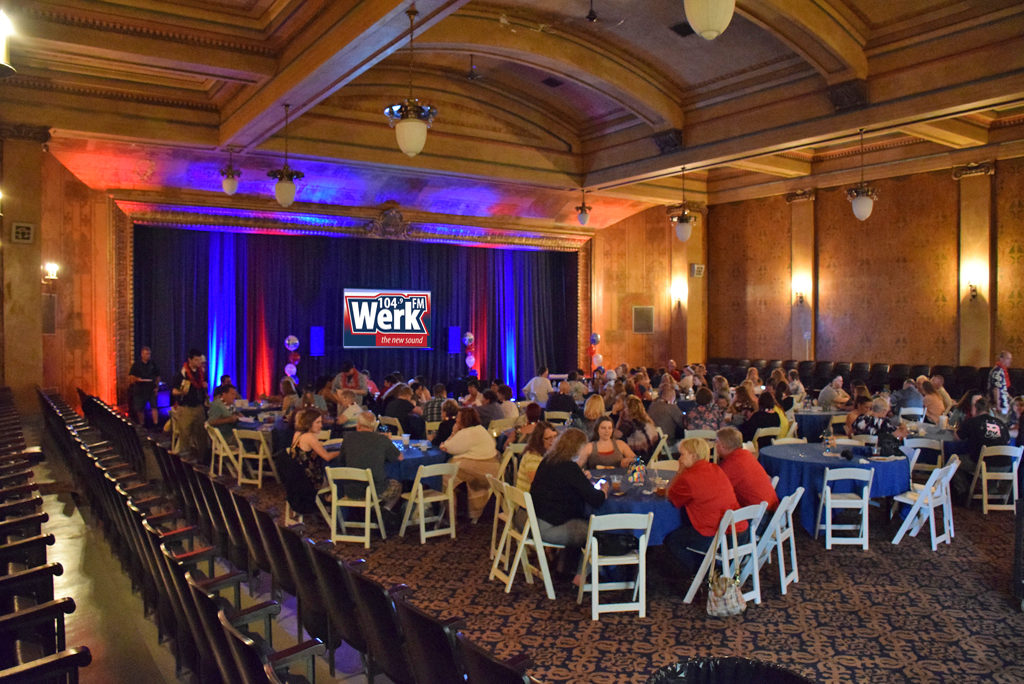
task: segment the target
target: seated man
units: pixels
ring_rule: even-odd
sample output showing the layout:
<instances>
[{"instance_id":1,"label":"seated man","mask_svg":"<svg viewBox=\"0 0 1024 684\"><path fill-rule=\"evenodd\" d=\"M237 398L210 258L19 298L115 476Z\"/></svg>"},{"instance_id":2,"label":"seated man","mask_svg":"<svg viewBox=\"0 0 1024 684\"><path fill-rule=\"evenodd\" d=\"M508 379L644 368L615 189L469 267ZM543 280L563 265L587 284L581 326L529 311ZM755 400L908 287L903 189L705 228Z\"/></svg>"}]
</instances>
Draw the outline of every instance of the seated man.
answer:
<instances>
[{"instance_id":1,"label":"seated man","mask_svg":"<svg viewBox=\"0 0 1024 684\"><path fill-rule=\"evenodd\" d=\"M488 389L482 393L483 403L477 407L477 412L481 422L484 427L488 427L493 420L498 420L505 417L504 411L502 407L500 399L496 391L491 389Z\"/></svg>"},{"instance_id":2,"label":"seated man","mask_svg":"<svg viewBox=\"0 0 1024 684\"><path fill-rule=\"evenodd\" d=\"M403 383L396 386L391 392L392 398L388 403L383 415L398 419L404 433L409 434L411 439L416 440L426 439L425 422L421 415L422 409L416 406L414 402L412 389L407 385Z\"/></svg>"},{"instance_id":3,"label":"seated man","mask_svg":"<svg viewBox=\"0 0 1024 684\"><path fill-rule=\"evenodd\" d=\"M662 384L659 390L658 399L654 400L648 408L648 414L658 428L659 427L668 438L669 443L674 443L684 435L685 423L682 412L676 403L676 393L670 384Z\"/></svg>"},{"instance_id":4,"label":"seated man","mask_svg":"<svg viewBox=\"0 0 1024 684\"><path fill-rule=\"evenodd\" d=\"M554 393L549 396L545 410L563 412L574 414L578 412L578 407L572 395L572 386L567 380L559 384L557 393Z\"/></svg>"},{"instance_id":5,"label":"seated man","mask_svg":"<svg viewBox=\"0 0 1024 684\"><path fill-rule=\"evenodd\" d=\"M768 503L767 512L773 512L777 507L779 502L777 494L771 483L771 479L753 454L742 447L742 435L735 427L726 427L717 432L716 450L719 456L719 465L729 478L740 506L756 505L763 501ZM766 515L762 521L762 526L767 526L770 516Z\"/></svg>"},{"instance_id":6,"label":"seated man","mask_svg":"<svg viewBox=\"0 0 1024 684\"><path fill-rule=\"evenodd\" d=\"M821 390L818 397L818 403L823 411L844 410L849 408L850 396L843 389L843 380L842 376L836 376L831 383Z\"/></svg>"},{"instance_id":7,"label":"seated man","mask_svg":"<svg viewBox=\"0 0 1024 684\"><path fill-rule=\"evenodd\" d=\"M442 419L442 413L441 408L447 397L447 389L444 383L436 383L432 389L432 398L423 405L423 417L426 422L440 422Z\"/></svg>"},{"instance_id":8,"label":"seated man","mask_svg":"<svg viewBox=\"0 0 1024 684\"><path fill-rule=\"evenodd\" d=\"M221 433L229 445L236 445L233 430L241 417L234 412L234 402L238 397L237 389L231 385L220 385L214 391L214 398L208 413L207 422L211 427L216 427Z\"/></svg>"},{"instance_id":9,"label":"seated man","mask_svg":"<svg viewBox=\"0 0 1024 684\"><path fill-rule=\"evenodd\" d=\"M957 436L969 443L965 454L961 454L961 464L954 476L952 486L960 498L965 499L977 468L979 456L982 448L988 446L1001 446L1009 444L1009 428L1003 421L990 412L991 406L989 398L981 397L976 400L974 416L961 423L957 430ZM986 463L987 469L994 472L1010 472L1012 465L1010 457L999 456L987 458Z\"/></svg>"},{"instance_id":10,"label":"seated man","mask_svg":"<svg viewBox=\"0 0 1024 684\"><path fill-rule=\"evenodd\" d=\"M852 431L851 435L866 434L879 436L888 433L893 433L899 440L907 436L908 432L906 426L902 425L897 417L889 419L889 407L888 400L883 397L877 397L871 401L869 410L856 418L851 425Z\"/></svg>"},{"instance_id":11,"label":"seated man","mask_svg":"<svg viewBox=\"0 0 1024 684\"><path fill-rule=\"evenodd\" d=\"M713 541L722 518L726 511L741 508L729 478L720 467L710 462L710 449L706 440L692 438L683 440L679 446L679 469L669 488L667 496L670 502L680 510L680 526L666 537L665 545L690 576L694 575L702 562L702 556L708 549ZM747 523L743 522L736 527L741 534L741 543L748 538Z\"/></svg>"},{"instance_id":12,"label":"seated man","mask_svg":"<svg viewBox=\"0 0 1024 684\"><path fill-rule=\"evenodd\" d=\"M923 397L914 380L910 378L905 378L902 389L892 392L890 399L891 409L894 416L899 418L901 408L918 408L923 409L924 406Z\"/></svg>"},{"instance_id":13,"label":"seated man","mask_svg":"<svg viewBox=\"0 0 1024 684\"><path fill-rule=\"evenodd\" d=\"M390 510L399 503L402 491L401 481L387 477L385 463L403 460L403 455L386 435L377 431L377 420L372 412L364 411L357 418L356 431L347 435L341 445L339 463L349 467L370 469L375 487L382 506ZM345 497L359 498L364 495L365 486L357 482L344 484Z\"/></svg>"}]
</instances>

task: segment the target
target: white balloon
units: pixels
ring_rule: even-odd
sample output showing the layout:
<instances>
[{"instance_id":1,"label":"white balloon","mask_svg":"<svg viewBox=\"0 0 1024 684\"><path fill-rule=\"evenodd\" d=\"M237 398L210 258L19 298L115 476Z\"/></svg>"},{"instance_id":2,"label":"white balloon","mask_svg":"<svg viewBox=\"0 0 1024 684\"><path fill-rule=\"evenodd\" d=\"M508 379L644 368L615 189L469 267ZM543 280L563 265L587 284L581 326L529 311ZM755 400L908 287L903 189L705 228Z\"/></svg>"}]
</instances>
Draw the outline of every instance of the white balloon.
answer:
<instances>
[{"instance_id":1,"label":"white balloon","mask_svg":"<svg viewBox=\"0 0 1024 684\"><path fill-rule=\"evenodd\" d=\"M294 377L297 372L297 367L293 364L290 363L285 366L285 374L290 377Z\"/></svg>"},{"instance_id":2,"label":"white balloon","mask_svg":"<svg viewBox=\"0 0 1024 684\"><path fill-rule=\"evenodd\" d=\"M475 365L476 359L472 354L468 354L465 359L466 366L471 369Z\"/></svg>"},{"instance_id":3,"label":"white balloon","mask_svg":"<svg viewBox=\"0 0 1024 684\"><path fill-rule=\"evenodd\" d=\"M594 366L601 366L603 363L603 355L599 354L595 354L592 358Z\"/></svg>"}]
</instances>

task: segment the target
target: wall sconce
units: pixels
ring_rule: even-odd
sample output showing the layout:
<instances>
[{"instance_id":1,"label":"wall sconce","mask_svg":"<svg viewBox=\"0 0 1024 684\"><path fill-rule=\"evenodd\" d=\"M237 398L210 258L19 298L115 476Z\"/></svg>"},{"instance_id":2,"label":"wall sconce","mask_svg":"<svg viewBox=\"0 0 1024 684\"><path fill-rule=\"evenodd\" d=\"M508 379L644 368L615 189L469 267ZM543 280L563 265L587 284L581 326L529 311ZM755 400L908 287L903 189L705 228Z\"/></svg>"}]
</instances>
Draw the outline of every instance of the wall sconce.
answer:
<instances>
[{"instance_id":1,"label":"wall sconce","mask_svg":"<svg viewBox=\"0 0 1024 684\"><path fill-rule=\"evenodd\" d=\"M42 266L43 276L42 283L49 283L57 280L60 268L59 264L52 262L47 262Z\"/></svg>"},{"instance_id":2,"label":"wall sconce","mask_svg":"<svg viewBox=\"0 0 1024 684\"><path fill-rule=\"evenodd\" d=\"M977 286L972 283L968 283L969 298L973 301L977 299L978 295L978 290Z\"/></svg>"},{"instance_id":3,"label":"wall sconce","mask_svg":"<svg viewBox=\"0 0 1024 684\"><path fill-rule=\"evenodd\" d=\"M681 276L677 276L672 279L670 287L670 295L673 305L684 305L688 297L688 283L685 277Z\"/></svg>"},{"instance_id":4,"label":"wall sconce","mask_svg":"<svg viewBox=\"0 0 1024 684\"><path fill-rule=\"evenodd\" d=\"M795 293L796 299L796 303L799 305L803 305L805 301L805 298L803 292L797 292Z\"/></svg>"}]
</instances>

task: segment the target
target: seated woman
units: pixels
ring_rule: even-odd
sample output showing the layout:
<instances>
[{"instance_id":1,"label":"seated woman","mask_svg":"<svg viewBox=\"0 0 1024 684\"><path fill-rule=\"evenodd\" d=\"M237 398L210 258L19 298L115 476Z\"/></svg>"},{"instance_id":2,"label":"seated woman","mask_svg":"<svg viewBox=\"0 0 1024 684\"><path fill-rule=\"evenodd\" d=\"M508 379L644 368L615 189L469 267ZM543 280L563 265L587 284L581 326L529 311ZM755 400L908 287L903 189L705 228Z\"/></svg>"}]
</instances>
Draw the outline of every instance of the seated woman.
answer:
<instances>
[{"instance_id":1,"label":"seated woman","mask_svg":"<svg viewBox=\"0 0 1024 684\"><path fill-rule=\"evenodd\" d=\"M512 433L509 438L512 443L523 443L527 441L535 428L535 425L543 418L543 410L537 402L532 402L526 406L523 414L518 417Z\"/></svg>"},{"instance_id":2,"label":"seated woman","mask_svg":"<svg viewBox=\"0 0 1024 684\"><path fill-rule=\"evenodd\" d=\"M852 422L852 435L864 434L877 435L892 433L898 438L907 437L908 431L906 425L894 424L887 417L890 409L888 400L880 396L872 400L869 411L860 416ZM899 420L898 416L894 419Z\"/></svg>"},{"instance_id":3,"label":"seated woman","mask_svg":"<svg viewBox=\"0 0 1024 684\"><path fill-rule=\"evenodd\" d=\"M790 395L788 383L781 381L773 385L775 398L778 405L784 413L788 414L794 407L794 399Z\"/></svg>"},{"instance_id":4,"label":"seated woman","mask_svg":"<svg viewBox=\"0 0 1024 684\"><path fill-rule=\"evenodd\" d=\"M297 413L295 423L295 432L293 436L289 451L292 458L303 470L314 492L320 489L324 484L324 477L326 464L338 457L338 452L330 452L326 450L319 438L319 434L323 427L322 417L319 411L315 409L305 409Z\"/></svg>"},{"instance_id":5,"label":"seated woman","mask_svg":"<svg viewBox=\"0 0 1024 684\"><path fill-rule=\"evenodd\" d=\"M627 396L624 403L624 409L619 418L616 428L631 450L645 462L649 460L659 442L660 438L656 426L646 411L641 400L635 396Z\"/></svg>"},{"instance_id":6,"label":"seated woman","mask_svg":"<svg viewBox=\"0 0 1024 684\"><path fill-rule=\"evenodd\" d=\"M711 390L713 393L715 402L719 404L724 410L732 403L732 393L727 379L721 375L716 375L712 378L711 385Z\"/></svg>"},{"instance_id":7,"label":"seated woman","mask_svg":"<svg viewBox=\"0 0 1024 684\"><path fill-rule=\"evenodd\" d=\"M329 375L319 377L314 386L318 395L321 399L317 401L318 408L322 405L324 410L331 415L336 415L338 399L337 395L332 388L333 381L333 377Z\"/></svg>"},{"instance_id":8,"label":"seated woman","mask_svg":"<svg viewBox=\"0 0 1024 684\"><path fill-rule=\"evenodd\" d=\"M539 525L541 537L545 542L560 544L574 548L581 548L586 543L589 513L586 507L599 508L605 502L609 486L604 482L598 490L591 484L583 470L573 459L585 442L587 436L581 431L571 427L563 433L547 453L537 469L530 491Z\"/></svg>"},{"instance_id":9,"label":"seated woman","mask_svg":"<svg viewBox=\"0 0 1024 684\"><path fill-rule=\"evenodd\" d=\"M796 406L802 405L806 397L806 389L801 381L799 373L797 369L790 369L787 375L789 383L789 391L794 400Z\"/></svg>"},{"instance_id":10,"label":"seated woman","mask_svg":"<svg viewBox=\"0 0 1024 684\"><path fill-rule=\"evenodd\" d=\"M763 383L759 375L759 371L756 367L752 366L747 369L746 377L743 382L750 384L750 389L755 396L760 395Z\"/></svg>"},{"instance_id":11,"label":"seated woman","mask_svg":"<svg viewBox=\"0 0 1024 684\"><path fill-rule=\"evenodd\" d=\"M456 484L466 482L469 513L472 524L477 522L490 495L490 487L486 479L487 474L497 477L499 464L496 451L495 439L481 423L475 409L471 407L463 407L459 409L451 437L440 445L440 449L451 455L453 462L459 465Z\"/></svg>"},{"instance_id":12,"label":"seated woman","mask_svg":"<svg viewBox=\"0 0 1024 684\"><path fill-rule=\"evenodd\" d=\"M589 397L584 405L583 410L582 428L585 434L592 434L596 426L597 420L604 415L605 408L603 399L599 395L595 394Z\"/></svg>"},{"instance_id":13,"label":"seated woman","mask_svg":"<svg viewBox=\"0 0 1024 684\"><path fill-rule=\"evenodd\" d=\"M301 405L301 397L298 393L294 383L290 378L285 377L280 382L279 387L282 397L281 407L283 416L286 420L290 420Z\"/></svg>"},{"instance_id":14,"label":"seated woman","mask_svg":"<svg viewBox=\"0 0 1024 684\"><path fill-rule=\"evenodd\" d=\"M757 401L751 393L746 385L742 384L736 387L735 397L727 412L727 420L731 414L731 422L737 426L747 421L757 410Z\"/></svg>"},{"instance_id":15,"label":"seated woman","mask_svg":"<svg viewBox=\"0 0 1024 684\"><path fill-rule=\"evenodd\" d=\"M923 396L923 405L925 409L925 420L930 423L938 425L940 416L944 413L944 404L940 395L932 383L928 380L924 380L921 385L921 389Z\"/></svg>"},{"instance_id":16,"label":"seated woman","mask_svg":"<svg viewBox=\"0 0 1024 684\"><path fill-rule=\"evenodd\" d=\"M627 443L614 437L614 425L611 418L607 416L602 416L596 421L592 436L592 442L582 445L577 459L581 467L585 469L601 466L608 467L626 467L635 460L636 456Z\"/></svg>"},{"instance_id":17,"label":"seated woman","mask_svg":"<svg viewBox=\"0 0 1024 684\"><path fill-rule=\"evenodd\" d=\"M780 436L784 436L781 432L780 412L776 411L776 405L773 394L764 391L758 398L758 410L739 427L744 441L752 441L755 433L758 429L776 427L780 428ZM771 437L761 437L756 447L758 449L771 444Z\"/></svg>"},{"instance_id":18,"label":"seated woman","mask_svg":"<svg viewBox=\"0 0 1024 684\"><path fill-rule=\"evenodd\" d=\"M437 448L450 437L453 431L459 410L459 404L453 399L446 399L441 405L442 419L432 440L432 444Z\"/></svg>"},{"instance_id":19,"label":"seated woman","mask_svg":"<svg viewBox=\"0 0 1024 684\"><path fill-rule=\"evenodd\" d=\"M971 389L965 392L956 404L950 409L949 418L949 422L951 426L957 426L962 424L975 415L974 406L978 398L981 398L982 394L976 390Z\"/></svg>"},{"instance_id":20,"label":"seated woman","mask_svg":"<svg viewBox=\"0 0 1024 684\"><path fill-rule=\"evenodd\" d=\"M686 418L687 430L718 430L724 425L724 411L713 401L714 397L711 390L706 387L700 387L696 393L696 406L687 413Z\"/></svg>"},{"instance_id":21,"label":"seated woman","mask_svg":"<svg viewBox=\"0 0 1024 684\"><path fill-rule=\"evenodd\" d=\"M558 432L547 421L539 421L536 426L520 458L516 481L516 486L524 491L529 491L537 469L545 455L554 444L558 436Z\"/></svg>"},{"instance_id":22,"label":"seated woman","mask_svg":"<svg viewBox=\"0 0 1024 684\"><path fill-rule=\"evenodd\" d=\"M854 399L854 407L848 415L846 419L844 431L847 436L851 437L855 434L854 429L854 424L861 416L867 414L870 410L870 406L872 401L871 397L859 396Z\"/></svg>"},{"instance_id":23,"label":"seated woman","mask_svg":"<svg viewBox=\"0 0 1024 684\"><path fill-rule=\"evenodd\" d=\"M667 496L670 502L680 510L680 526L666 537L665 545L691 577L700 566L704 557L689 550L694 549L700 552L706 552L715 536L720 522L726 511L740 508L731 480L722 469L709 461L710 447L704 439L684 439L679 446L679 469L668 490ZM738 524L736 529L746 537L747 523Z\"/></svg>"}]
</instances>

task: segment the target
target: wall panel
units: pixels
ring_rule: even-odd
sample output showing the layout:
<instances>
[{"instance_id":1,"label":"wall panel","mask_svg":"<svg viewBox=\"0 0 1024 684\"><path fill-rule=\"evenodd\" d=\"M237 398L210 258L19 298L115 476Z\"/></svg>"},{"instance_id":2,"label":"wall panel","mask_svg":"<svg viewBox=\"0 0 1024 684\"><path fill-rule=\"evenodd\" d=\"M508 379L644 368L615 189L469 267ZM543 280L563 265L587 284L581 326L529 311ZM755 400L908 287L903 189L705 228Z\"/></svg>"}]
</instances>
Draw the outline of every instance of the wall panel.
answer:
<instances>
[{"instance_id":1,"label":"wall panel","mask_svg":"<svg viewBox=\"0 0 1024 684\"><path fill-rule=\"evenodd\" d=\"M1007 348L1020 357L1024 356L1024 158L997 162L995 178L996 198L995 204L996 246L993 268L998 272L995 290L995 328L993 342L994 352Z\"/></svg>"},{"instance_id":2,"label":"wall panel","mask_svg":"<svg viewBox=\"0 0 1024 684\"><path fill-rule=\"evenodd\" d=\"M843 187L818 190L815 205L818 271L817 359L840 361L956 364L958 343L958 185L947 171L884 180L874 183L880 195L870 219L861 223L853 215Z\"/></svg>"},{"instance_id":3,"label":"wall panel","mask_svg":"<svg viewBox=\"0 0 1024 684\"><path fill-rule=\"evenodd\" d=\"M712 357L787 359L791 352L791 265L790 209L783 196L714 206L709 209L708 261L709 295L708 318L708 356Z\"/></svg>"}]
</instances>

